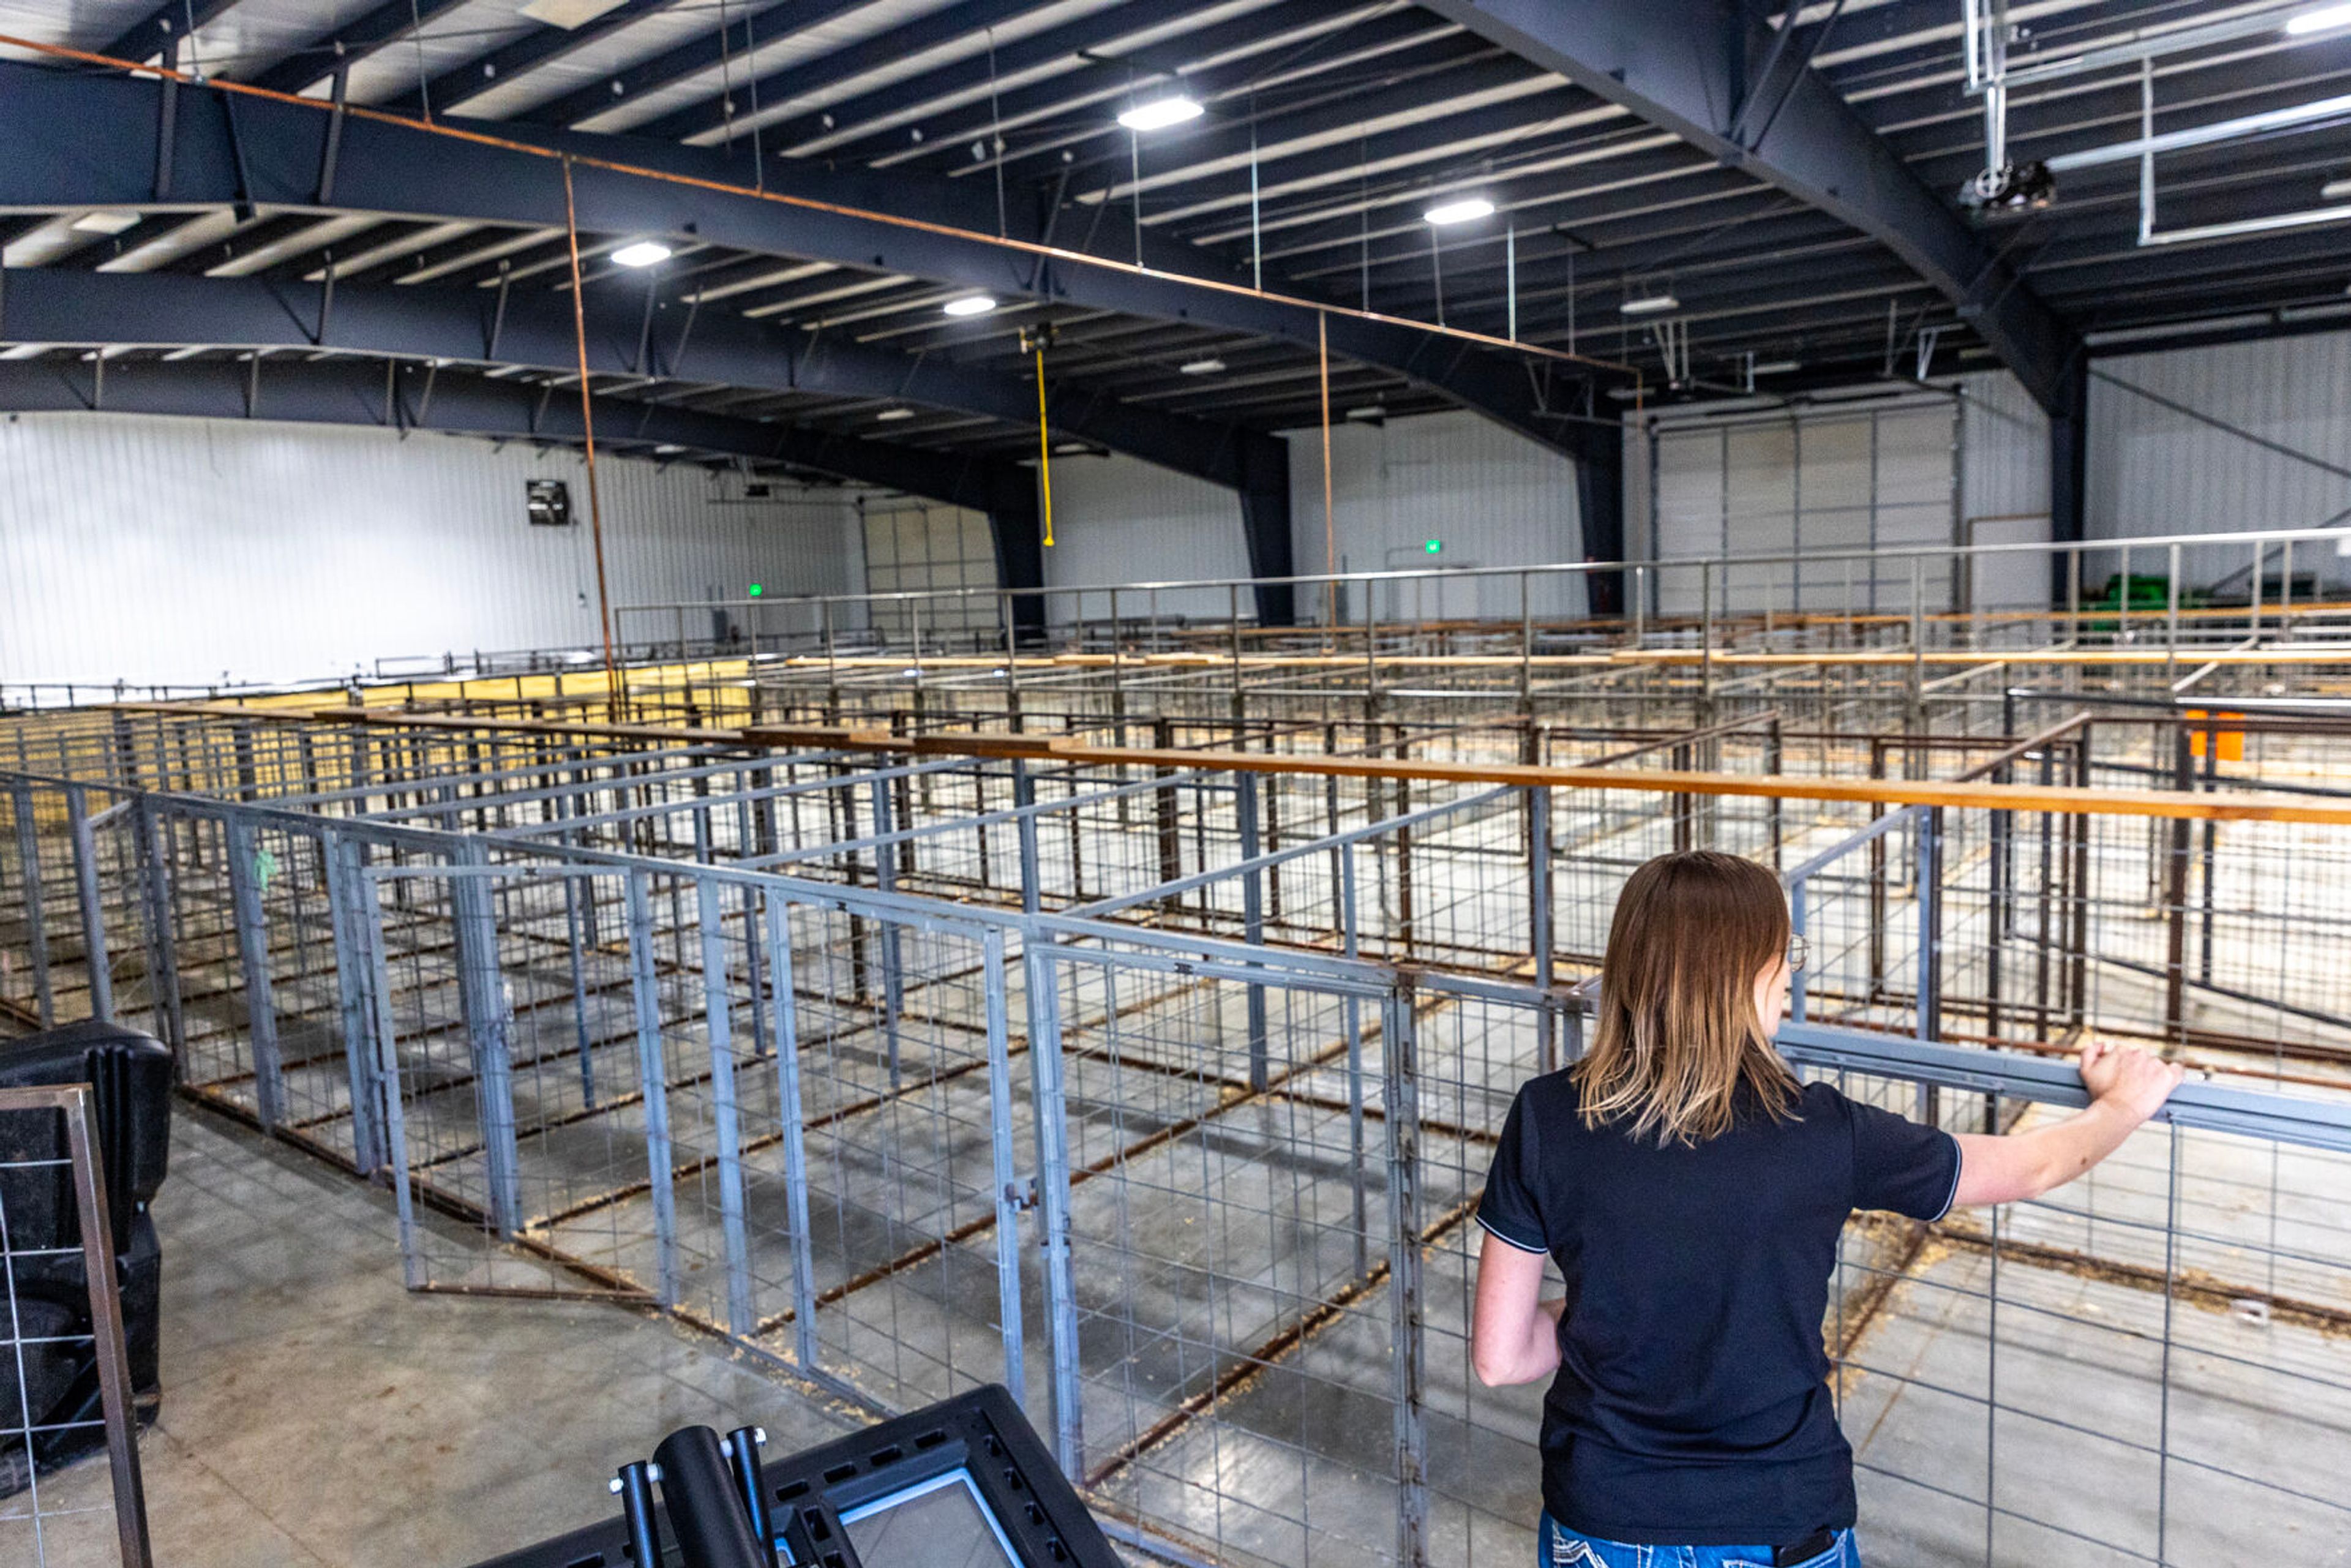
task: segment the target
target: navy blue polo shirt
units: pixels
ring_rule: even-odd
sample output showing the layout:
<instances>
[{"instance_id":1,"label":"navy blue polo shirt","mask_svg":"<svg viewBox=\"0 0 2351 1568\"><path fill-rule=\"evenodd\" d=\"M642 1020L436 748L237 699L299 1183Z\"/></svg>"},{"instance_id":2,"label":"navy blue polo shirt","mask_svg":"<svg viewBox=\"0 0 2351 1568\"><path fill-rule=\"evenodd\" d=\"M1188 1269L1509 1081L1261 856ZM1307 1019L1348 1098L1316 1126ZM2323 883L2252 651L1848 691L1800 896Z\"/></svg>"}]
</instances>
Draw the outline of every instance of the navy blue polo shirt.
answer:
<instances>
[{"instance_id":1,"label":"navy blue polo shirt","mask_svg":"<svg viewBox=\"0 0 2351 1568\"><path fill-rule=\"evenodd\" d=\"M1583 1534L1626 1542L1723 1545L1790 1542L1855 1522L1851 1451L1834 1418L1823 1329L1841 1228L1854 1210L1884 1209L1924 1221L1941 1218L1955 1197L1960 1160L1953 1137L1811 1082L1783 1120L1750 1113L1726 1134L1692 1146L1632 1138L1620 1126L1585 1127L1572 1076L1562 1071L1526 1082L1508 1114L1477 1218L1502 1243L1553 1258L1566 1280L1559 1369L1545 1397L1541 1439L1544 1506L1560 1523Z\"/></svg>"}]
</instances>

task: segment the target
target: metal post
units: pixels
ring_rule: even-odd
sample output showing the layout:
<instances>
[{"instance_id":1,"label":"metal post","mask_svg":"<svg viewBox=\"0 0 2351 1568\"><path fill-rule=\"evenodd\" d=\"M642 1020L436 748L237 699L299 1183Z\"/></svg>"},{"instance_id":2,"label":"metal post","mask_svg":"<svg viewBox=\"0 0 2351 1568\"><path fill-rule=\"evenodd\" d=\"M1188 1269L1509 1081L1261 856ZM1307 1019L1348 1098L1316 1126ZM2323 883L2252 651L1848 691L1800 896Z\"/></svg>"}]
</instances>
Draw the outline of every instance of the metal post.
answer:
<instances>
[{"instance_id":1,"label":"metal post","mask_svg":"<svg viewBox=\"0 0 2351 1568\"><path fill-rule=\"evenodd\" d=\"M706 1040L709 1054L723 1240L726 1270L727 1322L731 1333L746 1339L756 1334L758 1326L752 1291L741 1148L740 1120L728 989L722 891L715 878L705 875L696 878Z\"/></svg>"},{"instance_id":2,"label":"metal post","mask_svg":"<svg viewBox=\"0 0 2351 1568\"><path fill-rule=\"evenodd\" d=\"M1251 983L1247 991L1248 1042L1250 1088L1260 1092L1267 1087L1269 1046L1267 1007L1264 986ZM1244 771L1235 773L1236 808L1241 856L1244 862L1255 860L1260 852L1259 816L1259 779L1256 774ZM1251 867L1242 874L1244 940L1253 947L1263 945L1263 877L1261 869Z\"/></svg>"},{"instance_id":3,"label":"metal post","mask_svg":"<svg viewBox=\"0 0 2351 1568\"><path fill-rule=\"evenodd\" d=\"M2179 591L2181 562L2180 545L2174 543L2168 547L2167 578L2166 677L2168 688L2176 685L2179 626Z\"/></svg>"},{"instance_id":4,"label":"metal post","mask_svg":"<svg viewBox=\"0 0 2351 1568\"><path fill-rule=\"evenodd\" d=\"M632 999L635 1017L650 1195L655 1231L657 1302L673 1307L678 1300L679 1270L672 1148L666 1099L667 1073L664 1043L662 1036L658 978L652 913L644 872L631 871L624 882L629 935Z\"/></svg>"},{"instance_id":5,"label":"metal post","mask_svg":"<svg viewBox=\"0 0 2351 1568\"><path fill-rule=\"evenodd\" d=\"M92 1326L92 1344L109 1455L120 1560L123 1568L148 1568L152 1561L135 1434L134 1398L113 1249L103 1150L98 1141L91 1090L77 1085L46 1091L63 1115Z\"/></svg>"},{"instance_id":6,"label":"metal post","mask_svg":"<svg viewBox=\"0 0 2351 1568\"><path fill-rule=\"evenodd\" d=\"M999 1325L1004 1364L1003 1384L1019 1398L1026 1387L1021 1289L1021 1243L1018 1219L1023 1205L1016 1171L1013 1130L1015 1112L1010 1076L1006 941L1002 928L991 926L982 937L988 1081L991 1109L991 1149L996 1201L996 1233Z\"/></svg>"},{"instance_id":7,"label":"metal post","mask_svg":"<svg viewBox=\"0 0 2351 1568\"><path fill-rule=\"evenodd\" d=\"M819 1359L814 1276L793 963L788 904L771 894L767 901L766 921L768 969L773 980L774 1033L778 1080L778 1119L785 1160L788 1220L792 1262L792 1288L796 1354L803 1370L817 1371Z\"/></svg>"},{"instance_id":8,"label":"metal post","mask_svg":"<svg viewBox=\"0 0 2351 1568\"><path fill-rule=\"evenodd\" d=\"M1916 1034L1922 1040L1940 1040L1940 964L1943 916L1939 877L1942 865L1943 807L1931 807L1919 815L1917 853L1917 957Z\"/></svg>"},{"instance_id":9,"label":"metal post","mask_svg":"<svg viewBox=\"0 0 2351 1568\"><path fill-rule=\"evenodd\" d=\"M880 916L881 956L883 985L883 1026L890 1085L893 1092L901 1083L901 1053L900 1023L904 1000L901 927L893 918ZM889 780L877 778L870 784L875 839L884 839L894 831ZM896 846L886 843L877 843L873 855L876 884L883 892L894 892L896 882Z\"/></svg>"},{"instance_id":10,"label":"metal post","mask_svg":"<svg viewBox=\"0 0 2351 1568\"><path fill-rule=\"evenodd\" d=\"M1369 1269L1362 1008L1361 999L1350 994L1342 1000L1349 1089L1350 1173L1354 1245L1354 1278L1365 1279ZM1339 850L1342 935L1343 954L1351 959L1359 956L1355 842L1351 841Z\"/></svg>"},{"instance_id":11,"label":"metal post","mask_svg":"<svg viewBox=\"0 0 2351 1568\"><path fill-rule=\"evenodd\" d=\"M84 936L85 968L89 990L91 1017L98 1021L112 1023L114 1017L110 954L108 946L95 836L89 821L86 786L70 782L65 788L70 839L73 846L77 893Z\"/></svg>"},{"instance_id":12,"label":"metal post","mask_svg":"<svg viewBox=\"0 0 2351 1568\"><path fill-rule=\"evenodd\" d=\"M364 949L363 900L368 894L353 843L340 834L328 834L323 846L341 1028L350 1090L354 1164L362 1174L380 1170L387 1160L377 1106L368 1090L375 1048L370 1033L374 1009L366 986L371 971Z\"/></svg>"},{"instance_id":13,"label":"metal post","mask_svg":"<svg viewBox=\"0 0 2351 1568\"><path fill-rule=\"evenodd\" d=\"M2179 817L2168 823L2167 861L2164 883L2164 915L2167 930L2165 1026L2168 1039L2177 1042L2184 1031L2187 920L2187 885L2190 847L2190 822ZM2174 730L2173 789L2192 793L2195 773L2188 720L2179 722ZM2208 730L2208 746L2213 738Z\"/></svg>"},{"instance_id":14,"label":"metal post","mask_svg":"<svg viewBox=\"0 0 2351 1568\"><path fill-rule=\"evenodd\" d=\"M1033 931L1024 933L1022 956L1030 1026L1030 1060L1038 1165L1039 1247L1042 1257L1051 1368L1050 1392L1054 1454L1068 1477L1081 1481L1085 1474L1076 1305L1071 1252L1070 1175L1059 994L1049 939Z\"/></svg>"},{"instance_id":15,"label":"metal post","mask_svg":"<svg viewBox=\"0 0 2351 1568\"><path fill-rule=\"evenodd\" d=\"M283 1082L270 971L267 923L256 883L256 850L249 822L232 810L225 819L229 879L244 981L257 1117L265 1130L275 1131L282 1116Z\"/></svg>"},{"instance_id":16,"label":"metal post","mask_svg":"<svg viewBox=\"0 0 2351 1568\"><path fill-rule=\"evenodd\" d=\"M37 996L37 1012L41 1028L46 1030L56 1026L54 993L46 930L42 878L33 792L30 783L19 782L13 786L11 796L20 867L27 937Z\"/></svg>"},{"instance_id":17,"label":"metal post","mask_svg":"<svg viewBox=\"0 0 2351 1568\"><path fill-rule=\"evenodd\" d=\"M1792 936L1799 938L1808 937L1809 917L1806 880L1800 878L1789 884L1787 891ZM1805 969L1800 967L1792 971L1790 986L1789 1020L1799 1023L1805 1022L1807 1016L1807 985Z\"/></svg>"},{"instance_id":18,"label":"metal post","mask_svg":"<svg viewBox=\"0 0 2351 1568\"><path fill-rule=\"evenodd\" d=\"M466 1026L475 1076L476 1112L483 1145L490 1222L501 1234L515 1235L526 1222L521 1195L512 1078L512 1019L500 970L497 925L491 887L485 875L461 873L451 878L459 975L459 999ZM470 838L459 847L459 867L487 865L486 850Z\"/></svg>"},{"instance_id":19,"label":"metal post","mask_svg":"<svg viewBox=\"0 0 2351 1568\"><path fill-rule=\"evenodd\" d=\"M159 1031L176 1054L183 1056L186 1045L184 1013L177 964L177 940L173 924L170 835L151 795L138 796L138 831L141 839L149 946L150 984Z\"/></svg>"},{"instance_id":20,"label":"metal post","mask_svg":"<svg viewBox=\"0 0 2351 1568\"><path fill-rule=\"evenodd\" d=\"M1550 993L1553 979L1552 896L1550 836L1551 802L1547 786L1531 786L1523 793L1528 847L1530 925L1534 985L1544 995L1538 1017L1538 1061L1543 1072L1558 1070L1557 1020Z\"/></svg>"},{"instance_id":21,"label":"metal post","mask_svg":"<svg viewBox=\"0 0 2351 1568\"><path fill-rule=\"evenodd\" d=\"M1419 1201L1416 994L1408 977L1398 977L1397 988L1384 999L1382 1046L1389 1208L1391 1341L1396 1486L1396 1563L1416 1568L1426 1563L1426 1441L1423 1415L1426 1349L1424 1320L1423 1240Z\"/></svg>"},{"instance_id":22,"label":"metal post","mask_svg":"<svg viewBox=\"0 0 2351 1568\"><path fill-rule=\"evenodd\" d=\"M1017 831L1019 855L1021 905L1024 913L1034 914L1040 910L1040 860L1036 819L1034 781L1022 759L1015 758L1011 762L1015 805L1018 810Z\"/></svg>"}]
</instances>

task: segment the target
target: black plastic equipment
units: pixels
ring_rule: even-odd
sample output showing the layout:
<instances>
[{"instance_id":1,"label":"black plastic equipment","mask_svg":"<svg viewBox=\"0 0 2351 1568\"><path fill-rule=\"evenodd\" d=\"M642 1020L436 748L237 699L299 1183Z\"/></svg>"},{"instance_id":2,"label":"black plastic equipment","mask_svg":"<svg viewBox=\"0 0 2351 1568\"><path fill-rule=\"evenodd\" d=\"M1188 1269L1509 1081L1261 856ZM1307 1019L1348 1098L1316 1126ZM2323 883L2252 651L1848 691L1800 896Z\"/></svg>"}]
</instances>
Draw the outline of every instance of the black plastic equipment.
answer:
<instances>
[{"instance_id":1,"label":"black plastic equipment","mask_svg":"<svg viewBox=\"0 0 2351 1568\"><path fill-rule=\"evenodd\" d=\"M0 1117L0 1202L6 1213L21 1336L26 1340L20 1371L16 1356L0 1357L0 1411L33 1410L35 1425L48 1427L27 1456L20 1447L0 1453L0 1496L23 1489L34 1464L43 1470L104 1445L99 1385L78 1222L63 1126L52 1116ZM148 1208L167 1174L173 1061L167 1046L138 1031L92 1020L0 1044L0 1088L89 1082L107 1196L136 1414L141 1422L153 1419L160 1396L160 1250Z\"/></svg>"},{"instance_id":2,"label":"black plastic equipment","mask_svg":"<svg viewBox=\"0 0 2351 1568\"><path fill-rule=\"evenodd\" d=\"M722 1443L709 1427L686 1427L664 1440L652 1466L628 1465L612 1487L623 1499L623 1515L492 1560L476 1568L762 1568L777 1560L764 1552L757 1516L765 1513L768 1551L801 1568L1121 1568L1099 1527L1005 1388L990 1385L780 1459L760 1458L757 1428L739 1428ZM663 1501L653 1509L646 1490L631 1508L631 1472L658 1477ZM650 1565L632 1540L650 1541L660 1563Z\"/></svg>"}]
</instances>

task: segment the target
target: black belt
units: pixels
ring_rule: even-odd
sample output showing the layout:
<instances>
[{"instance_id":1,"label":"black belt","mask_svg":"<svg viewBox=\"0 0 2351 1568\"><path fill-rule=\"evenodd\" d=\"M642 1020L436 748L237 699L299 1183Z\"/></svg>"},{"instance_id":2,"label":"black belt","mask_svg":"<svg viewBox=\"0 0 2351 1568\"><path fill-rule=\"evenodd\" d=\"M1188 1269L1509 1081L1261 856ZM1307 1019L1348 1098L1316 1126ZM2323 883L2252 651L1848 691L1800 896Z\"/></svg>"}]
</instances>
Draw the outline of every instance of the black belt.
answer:
<instances>
[{"instance_id":1,"label":"black belt","mask_svg":"<svg viewBox=\"0 0 2351 1568\"><path fill-rule=\"evenodd\" d=\"M1836 1543L1836 1532L1823 1528L1792 1545L1777 1546L1773 1550L1774 1568L1795 1568L1799 1565L1809 1563L1829 1552Z\"/></svg>"}]
</instances>

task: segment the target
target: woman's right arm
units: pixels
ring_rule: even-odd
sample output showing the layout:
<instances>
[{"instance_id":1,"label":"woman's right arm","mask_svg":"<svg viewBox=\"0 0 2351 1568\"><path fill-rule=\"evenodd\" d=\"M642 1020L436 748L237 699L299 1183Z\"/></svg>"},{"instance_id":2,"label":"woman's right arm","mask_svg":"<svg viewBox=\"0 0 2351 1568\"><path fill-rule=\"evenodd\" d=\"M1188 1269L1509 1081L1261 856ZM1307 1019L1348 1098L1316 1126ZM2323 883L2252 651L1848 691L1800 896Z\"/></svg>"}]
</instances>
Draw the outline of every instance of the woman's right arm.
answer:
<instances>
[{"instance_id":1,"label":"woman's right arm","mask_svg":"<svg viewBox=\"0 0 2351 1568\"><path fill-rule=\"evenodd\" d=\"M2110 1155L2158 1108L2184 1078L2184 1069L2135 1048L2120 1048L2093 1039L2080 1053L2080 1073L2093 1101L2087 1108L2062 1121L2012 1135L1956 1134L1962 1162L1954 1205L1997 1204L2035 1197L2082 1175Z\"/></svg>"},{"instance_id":2,"label":"woman's right arm","mask_svg":"<svg viewBox=\"0 0 2351 1568\"><path fill-rule=\"evenodd\" d=\"M1489 1232L1485 1235L1479 1259L1473 1312L1471 1354L1474 1373L1489 1387L1527 1383L1550 1375L1559 1365L1558 1327L1564 1299L1541 1300L1545 1257L1505 1243Z\"/></svg>"}]
</instances>

